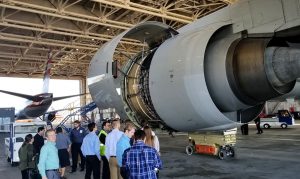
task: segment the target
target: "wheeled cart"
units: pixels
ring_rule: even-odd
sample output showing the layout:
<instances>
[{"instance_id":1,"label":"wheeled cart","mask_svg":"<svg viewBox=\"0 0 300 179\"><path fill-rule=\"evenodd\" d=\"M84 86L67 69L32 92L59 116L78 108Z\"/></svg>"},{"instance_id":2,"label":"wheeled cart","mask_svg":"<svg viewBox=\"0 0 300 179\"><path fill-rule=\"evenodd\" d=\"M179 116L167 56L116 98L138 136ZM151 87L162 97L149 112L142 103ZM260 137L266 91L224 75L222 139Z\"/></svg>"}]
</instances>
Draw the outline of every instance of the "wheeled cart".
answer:
<instances>
[{"instance_id":1,"label":"wheeled cart","mask_svg":"<svg viewBox=\"0 0 300 179\"><path fill-rule=\"evenodd\" d=\"M234 146L236 142L236 138L237 128L233 129L219 132L207 132L203 133L199 132L188 133L189 139L189 144L186 148L186 152L188 155L192 155L194 153L206 154L211 155L217 156L221 159L231 158L235 156Z\"/></svg>"}]
</instances>

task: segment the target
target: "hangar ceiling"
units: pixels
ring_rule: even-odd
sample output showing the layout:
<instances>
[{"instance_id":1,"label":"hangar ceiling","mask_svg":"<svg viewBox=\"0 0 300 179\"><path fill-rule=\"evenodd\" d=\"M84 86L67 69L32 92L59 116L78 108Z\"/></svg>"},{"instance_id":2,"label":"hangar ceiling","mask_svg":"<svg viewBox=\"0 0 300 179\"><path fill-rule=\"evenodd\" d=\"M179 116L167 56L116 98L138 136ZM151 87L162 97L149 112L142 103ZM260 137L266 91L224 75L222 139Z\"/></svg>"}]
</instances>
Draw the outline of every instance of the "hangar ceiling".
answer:
<instances>
[{"instance_id":1,"label":"hangar ceiling","mask_svg":"<svg viewBox=\"0 0 300 179\"><path fill-rule=\"evenodd\" d=\"M81 79L86 77L89 63L95 52L106 42L125 30L141 22L150 21L159 21L167 24L176 29L177 29L206 15L230 4L238 0L1 0L0 8L1 12L0 27L0 76L35 77L42 77L45 66L48 56L52 56L52 63L51 76L55 78L72 78ZM129 39L124 39L117 50L123 52L116 58L122 62L126 56L130 56L136 53L143 48L143 44Z\"/></svg>"}]
</instances>

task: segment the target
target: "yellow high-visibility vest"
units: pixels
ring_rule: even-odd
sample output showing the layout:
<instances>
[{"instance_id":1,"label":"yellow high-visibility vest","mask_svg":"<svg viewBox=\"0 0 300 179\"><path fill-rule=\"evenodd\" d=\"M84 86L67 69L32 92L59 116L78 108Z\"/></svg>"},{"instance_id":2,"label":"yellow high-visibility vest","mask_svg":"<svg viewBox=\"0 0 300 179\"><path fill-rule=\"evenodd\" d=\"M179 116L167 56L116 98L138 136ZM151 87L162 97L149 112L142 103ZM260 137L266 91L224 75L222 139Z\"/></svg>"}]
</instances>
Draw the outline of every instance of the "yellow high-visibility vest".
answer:
<instances>
[{"instance_id":1,"label":"yellow high-visibility vest","mask_svg":"<svg viewBox=\"0 0 300 179\"><path fill-rule=\"evenodd\" d=\"M101 143L101 140L100 143L100 154L101 156L105 156L105 144ZM107 136L107 133L103 130L101 130L98 136L100 139L101 134L105 134L103 135Z\"/></svg>"}]
</instances>

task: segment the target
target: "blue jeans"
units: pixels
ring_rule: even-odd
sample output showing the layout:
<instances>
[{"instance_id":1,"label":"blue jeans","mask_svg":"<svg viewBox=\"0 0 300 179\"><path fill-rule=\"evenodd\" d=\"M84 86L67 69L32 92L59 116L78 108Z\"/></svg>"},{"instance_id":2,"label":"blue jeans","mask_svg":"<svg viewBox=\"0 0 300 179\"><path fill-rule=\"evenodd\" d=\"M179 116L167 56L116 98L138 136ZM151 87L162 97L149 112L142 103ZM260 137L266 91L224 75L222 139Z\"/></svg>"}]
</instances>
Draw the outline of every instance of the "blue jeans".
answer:
<instances>
[{"instance_id":1,"label":"blue jeans","mask_svg":"<svg viewBox=\"0 0 300 179\"><path fill-rule=\"evenodd\" d=\"M46 171L46 173L47 179L60 179L60 174L59 176L58 170L49 170L51 171Z\"/></svg>"}]
</instances>

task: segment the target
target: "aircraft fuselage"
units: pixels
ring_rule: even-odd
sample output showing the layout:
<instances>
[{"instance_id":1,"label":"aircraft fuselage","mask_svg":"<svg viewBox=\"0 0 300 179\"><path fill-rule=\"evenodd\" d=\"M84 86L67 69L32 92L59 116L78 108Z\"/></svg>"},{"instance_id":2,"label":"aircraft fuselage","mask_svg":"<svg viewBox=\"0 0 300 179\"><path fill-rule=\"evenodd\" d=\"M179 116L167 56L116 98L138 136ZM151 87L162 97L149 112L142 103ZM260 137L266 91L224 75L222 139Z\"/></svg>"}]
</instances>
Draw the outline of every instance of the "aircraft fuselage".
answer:
<instances>
[{"instance_id":1,"label":"aircraft fuselage","mask_svg":"<svg viewBox=\"0 0 300 179\"><path fill-rule=\"evenodd\" d=\"M35 118L40 116L44 114L48 109L51 105L53 100L53 94L51 93L43 93L34 96L34 101L30 101L30 103L23 109L17 114L16 113L16 118L18 119Z\"/></svg>"}]
</instances>

